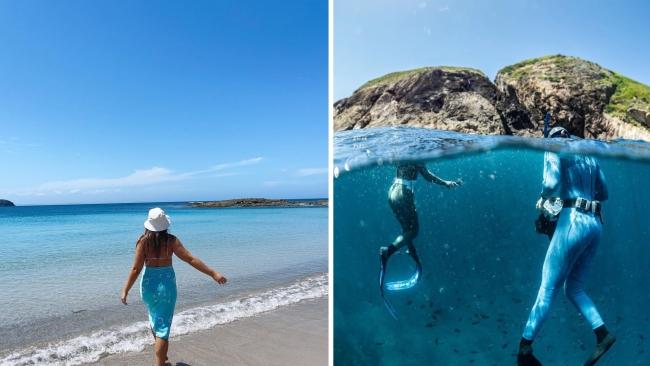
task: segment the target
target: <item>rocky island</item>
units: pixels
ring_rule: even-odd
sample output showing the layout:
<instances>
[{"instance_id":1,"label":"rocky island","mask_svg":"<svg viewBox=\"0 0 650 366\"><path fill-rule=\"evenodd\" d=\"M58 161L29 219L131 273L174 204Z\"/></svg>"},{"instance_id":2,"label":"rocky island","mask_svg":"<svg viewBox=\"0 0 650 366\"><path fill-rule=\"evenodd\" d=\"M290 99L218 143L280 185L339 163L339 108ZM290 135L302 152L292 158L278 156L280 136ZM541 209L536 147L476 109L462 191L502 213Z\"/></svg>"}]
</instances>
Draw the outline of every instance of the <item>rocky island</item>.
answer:
<instances>
[{"instance_id":1,"label":"rocky island","mask_svg":"<svg viewBox=\"0 0 650 366\"><path fill-rule=\"evenodd\" d=\"M216 201L203 201L191 202L188 204L192 207L203 208L246 208L259 207L257 208L266 207L325 207L329 204L327 199L311 200L296 200L276 199L254 198L244 198L242 199L235 199Z\"/></svg>"},{"instance_id":2,"label":"rocky island","mask_svg":"<svg viewBox=\"0 0 650 366\"><path fill-rule=\"evenodd\" d=\"M650 87L580 58L561 55L554 55L524 61L501 69L493 82L480 70L457 67L428 67L388 74L365 83L349 97L336 102L334 106L334 131L383 126L412 126L471 133L499 135L542 136L542 122L546 111L552 114L552 125L561 125L568 128L573 135L607 140L618 138L650 140Z\"/></svg>"},{"instance_id":3,"label":"rocky island","mask_svg":"<svg viewBox=\"0 0 650 366\"><path fill-rule=\"evenodd\" d=\"M11 207L15 206L14 203L8 200L0 199L0 207Z\"/></svg>"}]
</instances>

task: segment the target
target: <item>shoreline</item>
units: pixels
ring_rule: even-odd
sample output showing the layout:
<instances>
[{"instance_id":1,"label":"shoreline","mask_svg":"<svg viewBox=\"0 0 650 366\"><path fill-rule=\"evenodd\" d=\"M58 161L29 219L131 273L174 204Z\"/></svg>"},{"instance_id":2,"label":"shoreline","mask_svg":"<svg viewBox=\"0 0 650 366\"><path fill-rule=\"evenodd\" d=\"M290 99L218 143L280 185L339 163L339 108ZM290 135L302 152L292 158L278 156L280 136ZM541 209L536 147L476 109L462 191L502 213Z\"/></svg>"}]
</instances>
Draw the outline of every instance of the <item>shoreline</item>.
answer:
<instances>
[{"instance_id":1,"label":"shoreline","mask_svg":"<svg viewBox=\"0 0 650 366\"><path fill-rule=\"evenodd\" d=\"M293 365L297 366L328 365L328 295L315 299L309 299L250 317L241 319L205 330L170 338L169 361L173 366L191 366L217 364L232 365L237 364L253 366L278 366ZM129 365L140 366L151 365L153 358L152 340L144 351L115 354L104 358L97 362L83 365L107 366L112 365Z\"/></svg>"},{"instance_id":2,"label":"shoreline","mask_svg":"<svg viewBox=\"0 0 650 366\"><path fill-rule=\"evenodd\" d=\"M321 272L315 272L305 276L300 276L287 281L283 280L271 286L237 291L221 297L219 302L201 302L182 307L175 312L172 333L173 340L191 336L242 321L263 317L267 314L286 309L311 300L327 299L327 275ZM90 331L74 332L60 339L41 340L27 345L3 350L0 357L0 364L15 365L25 365L45 362L52 365L67 364L76 365L102 361L103 359L126 353L139 353L150 348L152 340L148 322L144 312L134 312L121 306L119 313L128 312L131 320L111 325L105 323ZM102 320L101 312L94 311L83 315ZM55 323L53 327L60 330L61 324ZM326 316L327 308L322 315Z\"/></svg>"}]
</instances>

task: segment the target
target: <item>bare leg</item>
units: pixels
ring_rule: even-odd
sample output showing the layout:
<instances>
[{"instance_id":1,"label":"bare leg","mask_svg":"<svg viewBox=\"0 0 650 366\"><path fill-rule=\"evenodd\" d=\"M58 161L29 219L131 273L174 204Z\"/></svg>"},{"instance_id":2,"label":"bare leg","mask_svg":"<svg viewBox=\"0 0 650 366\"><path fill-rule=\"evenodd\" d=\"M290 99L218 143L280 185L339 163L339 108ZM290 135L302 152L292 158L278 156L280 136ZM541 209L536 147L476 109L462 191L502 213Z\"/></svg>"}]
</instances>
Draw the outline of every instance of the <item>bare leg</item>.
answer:
<instances>
[{"instance_id":1,"label":"bare leg","mask_svg":"<svg viewBox=\"0 0 650 366\"><path fill-rule=\"evenodd\" d=\"M155 355L155 366L164 366L167 360L167 356L169 341L158 337L157 336L154 347Z\"/></svg>"}]
</instances>

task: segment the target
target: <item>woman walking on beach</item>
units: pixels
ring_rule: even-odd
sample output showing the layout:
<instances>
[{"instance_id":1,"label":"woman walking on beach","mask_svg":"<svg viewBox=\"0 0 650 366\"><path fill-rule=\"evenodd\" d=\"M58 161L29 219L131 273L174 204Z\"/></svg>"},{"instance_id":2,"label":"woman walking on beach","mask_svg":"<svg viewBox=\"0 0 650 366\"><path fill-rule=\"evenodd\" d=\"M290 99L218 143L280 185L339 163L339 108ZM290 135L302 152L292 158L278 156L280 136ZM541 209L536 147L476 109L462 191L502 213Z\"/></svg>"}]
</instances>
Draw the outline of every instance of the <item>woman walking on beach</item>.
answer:
<instances>
[{"instance_id":1,"label":"woman walking on beach","mask_svg":"<svg viewBox=\"0 0 650 366\"><path fill-rule=\"evenodd\" d=\"M127 305L127 295L144 266L145 270L141 280L141 297L148 310L151 329L155 340L155 365L164 366L167 359L168 341L177 296L175 275L172 265L172 258L173 254L212 278L219 284L225 284L227 279L223 276L206 265L198 258L192 255L174 235L169 234L167 230L170 225L170 219L160 207L149 210L148 219L144 222L145 232L138 240L136 245L134 262L120 296L122 303Z\"/></svg>"}]
</instances>

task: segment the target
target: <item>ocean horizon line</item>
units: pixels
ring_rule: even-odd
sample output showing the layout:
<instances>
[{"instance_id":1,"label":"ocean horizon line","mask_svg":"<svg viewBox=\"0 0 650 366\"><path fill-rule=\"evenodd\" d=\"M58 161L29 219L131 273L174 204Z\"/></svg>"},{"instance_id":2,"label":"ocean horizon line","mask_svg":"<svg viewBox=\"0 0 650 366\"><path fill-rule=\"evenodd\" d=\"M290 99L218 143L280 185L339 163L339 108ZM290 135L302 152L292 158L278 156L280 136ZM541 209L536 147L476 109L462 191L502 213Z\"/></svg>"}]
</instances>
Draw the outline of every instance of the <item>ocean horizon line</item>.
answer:
<instances>
[{"instance_id":1,"label":"ocean horizon line","mask_svg":"<svg viewBox=\"0 0 650 366\"><path fill-rule=\"evenodd\" d=\"M238 197L234 198L215 199L199 200L191 200L169 201L144 201L122 202L106 202L84 203L61 203L39 204L21 204L11 201L16 205L11 208L20 207L39 207L62 206L82 206L105 205L139 205L151 203L162 204L179 204L197 202L213 202L231 200L256 198L273 199L292 201L306 201L329 200L329 197L292 198L279 198L257 197Z\"/></svg>"}]
</instances>

